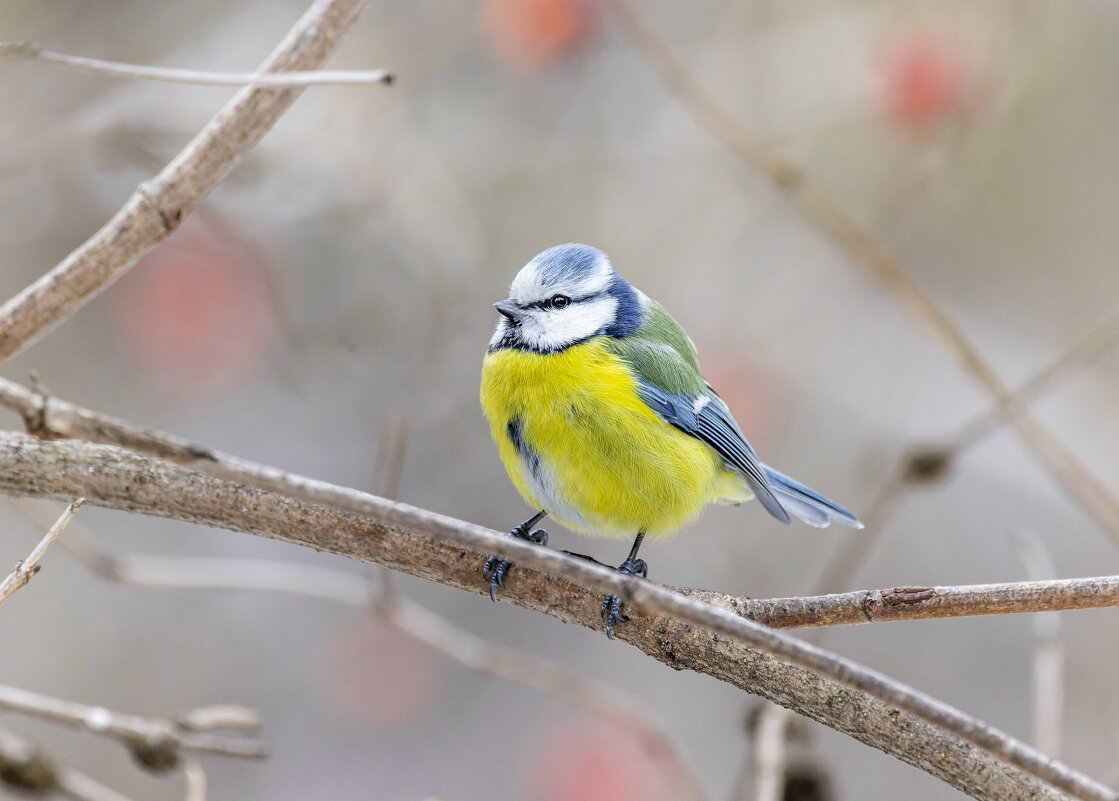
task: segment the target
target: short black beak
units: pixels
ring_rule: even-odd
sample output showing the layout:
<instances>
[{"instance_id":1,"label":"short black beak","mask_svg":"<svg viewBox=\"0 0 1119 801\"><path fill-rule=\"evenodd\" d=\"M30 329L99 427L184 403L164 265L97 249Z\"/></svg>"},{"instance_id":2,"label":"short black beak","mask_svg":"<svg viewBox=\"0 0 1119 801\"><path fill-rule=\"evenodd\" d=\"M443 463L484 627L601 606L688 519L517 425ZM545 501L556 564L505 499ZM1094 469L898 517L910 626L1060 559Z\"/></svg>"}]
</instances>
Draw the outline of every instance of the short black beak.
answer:
<instances>
[{"instance_id":1,"label":"short black beak","mask_svg":"<svg viewBox=\"0 0 1119 801\"><path fill-rule=\"evenodd\" d=\"M520 309L514 300L508 299L493 303L498 312L510 320L515 322L519 320L521 315Z\"/></svg>"}]
</instances>

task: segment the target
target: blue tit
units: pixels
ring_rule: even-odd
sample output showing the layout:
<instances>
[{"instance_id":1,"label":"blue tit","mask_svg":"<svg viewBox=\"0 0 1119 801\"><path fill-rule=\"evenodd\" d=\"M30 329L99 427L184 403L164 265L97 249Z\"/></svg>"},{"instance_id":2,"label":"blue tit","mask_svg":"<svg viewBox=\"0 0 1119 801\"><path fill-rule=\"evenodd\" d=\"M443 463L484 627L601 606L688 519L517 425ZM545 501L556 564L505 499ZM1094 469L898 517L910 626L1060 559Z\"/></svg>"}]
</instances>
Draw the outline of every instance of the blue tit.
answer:
<instances>
[{"instance_id":1,"label":"blue tit","mask_svg":"<svg viewBox=\"0 0 1119 801\"><path fill-rule=\"evenodd\" d=\"M628 557L616 570L626 574L647 576L647 564L636 556L643 540L677 531L710 503L736 504L755 498L777 519L789 524L791 515L813 526L825 527L834 521L857 529L863 526L850 511L760 461L720 397L702 377L694 344L665 308L624 280L601 251L583 244L565 244L545 250L524 266L513 280L509 298L494 304L501 316L483 361L480 398L503 464L524 501L539 512L510 532L517 537L546 544L546 532L531 529L546 515L578 532L609 537L636 536ZM483 569L493 599L511 565L507 561L490 556ZM607 595L601 609L608 636L623 617L619 599Z\"/></svg>"}]
</instances>

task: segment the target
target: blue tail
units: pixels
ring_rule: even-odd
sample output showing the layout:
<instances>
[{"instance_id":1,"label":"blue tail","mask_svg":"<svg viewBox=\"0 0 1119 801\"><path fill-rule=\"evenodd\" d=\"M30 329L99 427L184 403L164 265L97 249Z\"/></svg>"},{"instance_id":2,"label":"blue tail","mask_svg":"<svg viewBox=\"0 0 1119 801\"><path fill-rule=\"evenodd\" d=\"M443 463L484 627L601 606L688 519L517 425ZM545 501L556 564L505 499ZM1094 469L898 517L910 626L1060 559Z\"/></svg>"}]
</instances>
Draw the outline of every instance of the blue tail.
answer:
<instances>
[{"instance_id":1,"label":"blue tail","mask_svg":"<svg viewBox=\"0 0 1119 801\"><path fill-rule=\"evenodd\" d=\"M833 521L852 528L860 529L864 526L850 511L793 479L762 463L762 469L773 488L780 503L789 512L807 524L818 527L826 527Z\"/></svg>"}]
</instances>

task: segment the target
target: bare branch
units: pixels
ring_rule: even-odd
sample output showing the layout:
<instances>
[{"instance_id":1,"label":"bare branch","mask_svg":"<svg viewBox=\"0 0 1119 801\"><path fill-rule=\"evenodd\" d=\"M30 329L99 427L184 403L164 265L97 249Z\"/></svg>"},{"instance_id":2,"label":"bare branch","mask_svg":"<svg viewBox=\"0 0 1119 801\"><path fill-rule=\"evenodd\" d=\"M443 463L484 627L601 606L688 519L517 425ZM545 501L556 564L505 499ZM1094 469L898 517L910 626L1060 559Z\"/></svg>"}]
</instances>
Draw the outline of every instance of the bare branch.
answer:
<instances>
[{"instance_id":1,"label":"bare branch","mask_svg":"<svg viewBox=\"0 0 1119 801\"><path fill-rule=\"evenodd\" d=\"M30 580L39 570L39 563L47 550L60 535L76 512L84 502L83 497L71 502L50 528L45 536L26 559L19 563L16 567L0 585L0 604L18 589L27 584Z\"/></svg>"},{"instance_id":2,"label":"bare branch","mask_svg":"<svg viewBox=\"0 0 1119 801\"><path fill-rule=\"evenodd\" d=\"M1026 405L1067 375L1072 367L1086 363L1098 357L1119 342L1119 311L1113 311L1057 357L1020 385L1014 394L1019 402L1015 408L1010 409L994 406L978 414L947 439L946 450L955 451L976 443Z\"/></svg>"},{"instance_id":3,"label":"bare branch","mask_svg":"<svg viewBox=\"0 0 1119 801\"><path fill-rule=\"evenodd\" d=\"M15 687L0 685L0 709L49 720L113 737L124 743L143 766L157 772L175 767L179 761L179 751L214 754L247 758L263 758L268 754L259 740L222 736L186 730L171 719L153 719L116 712L104 708L59 699Z\"/></svg>"},{"instance_id":4,"label":"bare branch","mask_svg":"<svg viewBox=\"0 0 1119 801\"><path fill-rule=\"evenodd\" d=\"M749 599L697 590L688 591L690 595L734 609L746 617L774 628L794 628L875 622L1110 607L1119 606L1119 576L1107 576L1056 580L932 587L901 587L795 598L765 599Z\"/></svg>"},{"instance_id":5,"label":"bare branch","mask_svg":"<svg viewBox=\"0 0 1119 801\"><path fill-rule=\"evenodd\" d=\"M60 765L44 751L8 731L0 730L0 784L30 796L43 796L54 792L77 801L130 801L129 798L70 768Z\"/></svg>"},{"instance_id":6,"label":"bare branch","mask_svg":"<svg viewBox=\"0 0 1119 801\"><path fill-rule=\"evenodd\" d=\"M248 731L260 730L262 723L257 710L237 705L227 704L216 704L193 709L176 716L174 721L179 728L185 731L237 730Z\"/></svg>"},{"instance_id":7,"label":"bare branch","mask_svg":"<svg viewBox=\"0 0 1119 801\"><path fill-rule=\"evenodd\" d=\"M697 590L685 591L717 602L768 626L783 628L859 623L877 621L1104 607L1119 605L1115 576L1042 582L1026 582L947 587L903 587L794 598L755 600ZM377 518L398 505L374 496L246 461L169 434L135 426L55 398L37 394L19 384L0 378L0 403L21 415L33 434L49 438L65 437L116 445L191 466L218 477ZM172 581L260 582L264 585L286 584L288 591L364 606L369 588L364 578L345 574L326 582L302 566L299 573L272 577L268 573L290 571L288 563L258 563L254 570L235 568L233 576L223 561L197 560L194 580L184 576L181 569L189 560L175 559L170 566ZM157 557L128 556L101 572L112 570L130 571L130 564L139 564L142 577L122 576L122 580L159 585L163 561ZM886 482L867 518L878 520L897 496L899 481ZM842 567L827 574L836 578Z\"/></svg>"},{"instance_id":8,"label":"bare branch","mask_svg":"<svg viewBox=\"0 0 1119 801\"><path fill-rule=\"evenodd\" d=\"M420 605L397 596L391 602L377 606L377 614L395 627L472 670L501 678L588 708L608 718L635 735L655 763L669 769L676 779L673 796L686 801L696 801L705 797L698 779L681 757L676 747L661 727L653 721L643 706L614 688L556 664L514 649L494 644L473 635Z\"/></svg>"},{"instance_id":9,"label":"bare branch","mask_svg":"<svg viewBox=\"0 0 1119 801\"><path fill-rule=\"evenodd\" d=\"M218 477L361 514L378 514L383 508L384 501L366 493L290 473L219 452L185 438L134 425L29 389L15 382L0 377L0 405L13 410L21 416L30 433L46 439L72 438L97 443L116 445L144 454L189 466Z\"/></svg>"},{"instance_id":10,"label":"bare branch","mask_svg":"<svg viewBox=\"0 0 1119 801\"><path fill-rule=\"evenodd\" d=\"M1066 680L1064 643L1061 634L1061 617L1055 612L1046 612L1033 617L1035 640L1033 652L1033 743L1039 750L1055 757L1060 754L1062 740ZM1016 537L1019 552L1028 574L1035 578L1055 573L1055 568L1050 552L1041 538L1035 534Z\"/></svg>"},{"instance_id":11,"label":"bare branch","mask_svg":"<svg viewBox=\"0 0 1119 801\"><path fill-rule=\"evenodd\" d=\"M785 795L787 758L786 744L787 732L793 717L789 710L771 703L764 703L759 711L753 734L752 760L754 767L754 791L751 797L756 801L782 801Z\"/></svg>"},{"instance_id":12,"label":"bare branch","mask_svg":"<svg viewBox=\"0 0 1119 801\"><path fill-rule=\"evenodd\" d=\"M277 88L252 86L242 89L156 178L139 186L123 208L93 236L48 273L0 307L0 361L11 358L57 326L114 281L121 277L137 260L178 227L196 204L233 168L243 153L257 143L302 91L302 87ZM312 69L323 63L343 34L367 5L370 0L316 0L257 71L265 73Z\"/></svg>"},{"instance_id":13,"label":"bare branch","mask_svg":"<svg viewBox=\"0 0 1119 801\"><path fill-rule=\"evenodd\" d=\"M1075 797L1089 801L1117 801L1116 792L946 704L855 663L739 616L734 611L699 601L650 582L432 512L351 491L329 493L361 499L368 512L361 516L242 485L114 447L75 441L43 442L23 434L0 434L0 490L8 494L58 498L79 494L100 505L266 536L376 563L480 594L485 591L478 577L482 554L494 553L518 564L503 593L504 600L590 628L600 629L597 611L602 593L612 593L627 603L632 619L618 630L618 637L673 667L698 670L800 712L916 766L981 799L1018 799L1033 792L1037 798Z\"/></svg>"},{"instance_id":14,"label":"bare branch","mask_svg":"<svg viewBox=\"0 0 1119 801\"><path fill-rule=\"evenodd\" d=\"M372 484L374 493L384 498L395 499L403 467L408 435L407 425L405 419L399 417L390 421L383 426L380 434L374 480ZM378 569L377 602L382 605L390 602L398 596L392 571L387 568L381 565Z\"/></svg>"},{"instance_id":15,"label":"bare branch","mask_svg":"<svg viewBox=\"0 0 1119 801\"><path fill-rule=\"evenodd\" d=\"M613 0L612 5L637 47L659 73L670 91L688 108L702 127L746 162L766 175L808 221L823 231L856 262L861 264L951 352L962 369L976 380L995 404L998 415L1009 421L1067 493L1098 520L1113 538L1119 541L1119 499L1074 454L1050 433L1008 389L995 371L947 314L914 282L885 250L843 210L842 206L794 162L739 121L719 103L669 47L633 0Z\"/></svg>"},{"instance_id":16,"label":"bare branch","mask_svg":"<svg viewBox=\"0 0 1119 801\"><path fill-rule=\"evenodd\" d=\"M69 55L48 50L40 44L31 42L0 42L0 60L38 60L85 72L126 79L140 79L194 85L220 86L287 87L303 87L315 85L355 85L390 84L395 80L393 72L384 70L344 71L292 71L281 73L224 73L137 65Z\"/></svg>"}]
</instances>

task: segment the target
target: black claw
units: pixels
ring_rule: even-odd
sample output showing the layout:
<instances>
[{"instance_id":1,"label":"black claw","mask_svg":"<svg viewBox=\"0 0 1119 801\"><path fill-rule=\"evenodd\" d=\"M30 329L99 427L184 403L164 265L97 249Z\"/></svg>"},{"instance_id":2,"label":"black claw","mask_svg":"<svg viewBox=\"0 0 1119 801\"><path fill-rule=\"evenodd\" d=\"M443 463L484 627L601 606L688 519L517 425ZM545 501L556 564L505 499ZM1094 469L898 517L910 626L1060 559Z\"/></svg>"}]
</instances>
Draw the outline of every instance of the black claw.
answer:
<instances>
[{"instance_id":1,"label":"black claw","mask_svg":"<svg viewBox=\"0 0 1119 801\"><path fill-rule=\"evenodd\" d=\"M496 602L497 589L504 586L504 579L513 566L511 561L490 555L485 561L482 572L484 580L488 581L491 601ZM535 523L543 514L532 520L517 526L510 531L509 535L516 538L546 546L548 542L548 535L545 530L539 529L530 532L531 523Z\"/></svg>"},{"instance_id":2,"label":"black claw","mask_svg":"<svg viewBox=\"0 0 1119 801\"><path fill-rule=\"evenodd\" d=\"M623 602L616 596L609 594L604 597L600 610L600 617L605 620L606 634L609 639L614 639L614 628L618 622L627 622L630 618L623 613ZM629 558L617 568L617 572L624 575L638 575L647 579L648 569L647 563L641 559Z\"/></svg>"},{"instance_id":3,"label":"black claw","mask_svg":"<svg viewBox=\"0 0 1119 801\"><path fill-rule=\"evenodd\" d=\"M614 639L613 629L617 623L628 621L630 618L622 613L622 603L620 599L613 595L605 595L600 611L600 615L605 621L606 634L609 639Z\"/></svg>"}]
</instances>

